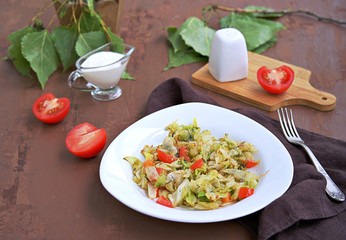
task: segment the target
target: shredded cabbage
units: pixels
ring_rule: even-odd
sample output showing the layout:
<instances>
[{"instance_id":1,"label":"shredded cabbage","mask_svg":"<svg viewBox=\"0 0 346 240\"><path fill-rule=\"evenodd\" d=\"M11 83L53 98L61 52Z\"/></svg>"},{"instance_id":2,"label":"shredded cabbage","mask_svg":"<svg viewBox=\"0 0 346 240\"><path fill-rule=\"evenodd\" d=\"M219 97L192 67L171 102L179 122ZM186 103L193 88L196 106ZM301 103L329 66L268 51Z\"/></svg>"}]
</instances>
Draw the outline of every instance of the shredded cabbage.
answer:
<instances>
[{"instance_id":1,"label":"shredded cabbage","mask_svg":"<svg viewBox=\"0 0 346 240\"><path fill-rule=\"evenodd\" d=\"M168 134L163 140L162 144L157 146L145 145L140 153L144 156L144 163L139 158L132 156L123 157L131 164L133 171L133 180L136 184L147 192L148 196L152 199L162 196L170 200L174 207L183 206L198 209L215 209L241 200L238 197L239 189L244 187L255 189L260 178L255 174L247 170L246 163L249 160L259 162L258 160L254 160L254 153L256 153L256 149L251 143L245 142L237 142L233 140L226 134L222 137L218 139L210 134L210 130L201 130L197 123L196 119L189 125L180 125L175 121L166 127ZM159 159L158 154L158 149L171 157L166 159ZM169 162L167 159L173 159Z\"/></svg>"}]
</instances>

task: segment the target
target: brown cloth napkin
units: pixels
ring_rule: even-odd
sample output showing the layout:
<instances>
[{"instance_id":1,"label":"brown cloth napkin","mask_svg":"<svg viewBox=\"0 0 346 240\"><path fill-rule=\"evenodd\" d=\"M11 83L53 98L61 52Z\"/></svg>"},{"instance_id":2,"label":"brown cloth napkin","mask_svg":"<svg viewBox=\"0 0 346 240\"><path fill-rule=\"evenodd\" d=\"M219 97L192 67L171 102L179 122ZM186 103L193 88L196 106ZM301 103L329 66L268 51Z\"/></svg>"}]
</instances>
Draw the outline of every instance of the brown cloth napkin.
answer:
<instances>
[{"instance_id":1,"label":"brown cloth napkin","mask_svg":"<svg viewBox=\"0 0 346 240\"><path fill-rule=\"evenodd\" d=\"M294 165L294 175L292 183L290 187L286 193L263 209L250 215L237 219L240 223L256 235L258 239L346 239L346 202L336 202L329 199L324 191L326 183L321 174L315 169L306 153L299 147L291 144L287 142L282 134L279 122L270 118L261 112L255 109L245 108L247 109L232 109L232 110L247 116L261 124L273 133L285 146L291 155ZM300 135L311 149L324 167L330 176L343 191L346 192L346 142L330 138L300 129L299 130ZM152 113L158 110L175 105L188 102L202 102L218 105L213 99L206 95L193 89L188 82L178 78L172 78L159 85L150 95L147 103L146 114ZM280 161L279 155L277 160Z\"/></svg>"}]
</instances>

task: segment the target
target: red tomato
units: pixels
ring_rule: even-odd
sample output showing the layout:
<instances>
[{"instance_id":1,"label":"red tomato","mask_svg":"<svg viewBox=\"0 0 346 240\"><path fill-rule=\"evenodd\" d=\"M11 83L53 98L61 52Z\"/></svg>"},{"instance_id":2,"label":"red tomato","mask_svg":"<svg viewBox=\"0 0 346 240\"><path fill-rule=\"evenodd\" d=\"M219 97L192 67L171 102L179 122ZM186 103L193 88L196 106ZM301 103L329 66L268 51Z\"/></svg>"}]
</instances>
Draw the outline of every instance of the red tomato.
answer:
<instances>
[{"instance_id":1,"label":"red tomato","mask_svg":"<svg viewBox=\"0 0 346 240\"><path fill-rule=\"evenodd\" d=\"M245 166L246 168L250 168L254 167L259 163L250 159L246 159L248 160L245 160Z\"/></svg>"},{"instance_id":2,"label":"red tomato","mask_svg":"<svg viewBox=\"0 0 346 240\"><path fill-rule=\"evenodd\" d=\"M156 169L159 175L164 174L165 174L166 170L162 168L158 167L156 167Z\"/></svg>"},{"instance_id":3,"label":"red tomato","mask_svg":"<svg viewBox=\"0 0 346 240\"><path fill-rule=\"evenodd\" d=\"M190 166L190 169L195 170L202 167L204 163L203 159L202 158L197 160Z\"/></svg>"},{"instance_id":4,"label":"red tomato","mask_svg":"<svg viewBox=\"0 0 346 240\"><path fill-rule=\"evenodd\" d=\"M163 196L161 196L157 199L156 203L160 204L167 207L173 208L173 205L171 201Z\"/></svg>"},{"instance_id":5,"label":"red tomato","mask_svg":"<svg viewBox=\"0 0 346 240\"><path fill-rule=\"evenodd\" d=\"M226 203L231 202L232 199L231 196L230 192L228 192L227 196L221 199L222 203Z\"/></svg>"},{"instance_id":6,"label":"red tomato","mask_svg":"<svg viewBox=\"0 0 346 240\"><path fill-rule=\"evenodd\" d=\"M184 160L189 162L190 161L190 157L188 155L188 149L186 147L182 146L179 148L179 157L185 158L184 159Z\"/></svg>"},{"instance_id":7,"label":"red tomato","mask_svg":"<svg viewBox=\"0 0 346 240\"><path fill-rule=\"evenodd\" d=\"M275 94L280 94L286 91L291 85L294 79L294 71L289 67L285 65L283 65L279 67L274 69L270 69L265 66L260 67L257 72L257 77L258 81L262 87L263 88L270 93Z\"/></svg>"},{"instance_id":8,"label":"red tomato","mask_svg":"<svg viewBox=\"0 0 346 240\"><path fill-rule=\"evenodd\" d=\"M153 160L145 160L143 163L143 167L155 166L155 165Z\"/></svg>"},{"instance_id":9,"label":"red tomato","mask_svg":"<svg viewBox=\"0 0 346 240\"><path fill-rule=\"evenodd\" d=\"M68 134L65 141L66 146L71 153L79 157L84 158L91 158L97 155L104 147L106 143L106 131L102 128L100 129L90 124L91 123L84 123L80 124L73 128Z\"/></svg>"},{"instance_id":10,"label":"red tomato","mask_svg":"<svg viewBox=\"0 0 346 240\"><path fill-rule=\"evenodd\" d=\"M175 157L174 156L159 149L157 149L158 159L163 162L167 163L171 163L175 161Z\"/></svg>"},{"instance_id":11,"label":"red tomato","mask_svg":"<svg viewBox=\"0 0 346 240\"><path fill-rule=\"evenodd\" d=\"M240 200L244 199L250 196L254 193L254 189L252 188L245 187L241 187L239 191L238 198Z\"/></svg>"},{"instance_id":12,"label":"red tomato","mask_svg":"<svg viewBox=\"0 0 346 240\"><path fill-rule=\"evenodd\" d=\"M38 98L34 103L32 107L32 110L35 116L41 121L45 123L52 124L57 123L61 121L65 118L68 113L70 109L70 103L69 99L65 98L57 98L51 93L46 93Z\"/></svg>"}]
</instances>

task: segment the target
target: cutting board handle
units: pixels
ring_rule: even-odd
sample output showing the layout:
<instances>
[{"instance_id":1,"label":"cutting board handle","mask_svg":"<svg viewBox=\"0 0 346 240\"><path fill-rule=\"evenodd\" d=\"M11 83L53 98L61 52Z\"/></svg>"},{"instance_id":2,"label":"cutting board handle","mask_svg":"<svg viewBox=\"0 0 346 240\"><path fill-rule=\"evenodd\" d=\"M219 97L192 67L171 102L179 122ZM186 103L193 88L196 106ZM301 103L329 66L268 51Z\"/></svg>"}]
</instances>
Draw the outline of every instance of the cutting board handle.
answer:
<instances>
[{"instance_id":1,"label":"cutting board handle","mask_svg":"<svg viewBox=\"0 0 346 240\"><path fill-rule=\"evenodd\" d=\"M315 88L308 82L304 82L305 87L298 87L292 86L292 90L291 88L290 91L294 92L294 96L288 97L282 102L275 106L273 110L275 110L281 107L292 105L301 105L313 108L317 110L324 111L329 111L335 109L336 105L336 97L329 93L319 90Z\"/></svg>"}]
</instances>

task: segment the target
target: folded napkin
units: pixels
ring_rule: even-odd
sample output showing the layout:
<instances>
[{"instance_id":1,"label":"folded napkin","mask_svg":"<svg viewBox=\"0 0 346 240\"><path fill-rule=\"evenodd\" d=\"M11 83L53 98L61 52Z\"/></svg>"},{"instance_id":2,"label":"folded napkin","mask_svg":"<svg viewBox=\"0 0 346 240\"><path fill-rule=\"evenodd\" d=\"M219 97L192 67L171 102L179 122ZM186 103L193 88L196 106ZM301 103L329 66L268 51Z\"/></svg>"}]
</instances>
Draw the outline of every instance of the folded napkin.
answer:
<instances>
[{"instance_id":1,"label":"folded napkin","mask_svg":"<svg viewBox=\"0 0 346 240\"><path fill-rule=\"evenodd\" d=\"M256 121L261 124L273 133L285 146L293 159L294 167L294 175L292 183L290 187L286 193L263 209L250 215L237 219L241 224L256 235L258 239L345 239L346 233L346 202L335 202L328 198L324 190L326 184L325 180L319 172L315 169L306 153L298 146L293 145L287 142L283 135L278 121L270 118L261 112L255 109L245 108L247 109L231 109ZM336 184L346 193L346 142L339 140L328 138L318 134L299 129L299 134L314 153ZM172 78L159 85L150 95L147 103L146 114L148 114L167 107L188 102L203 102L217 105L217 103L210 97L193 89L193 88L187 81L177 78ZM280 161L279 155L277 160Z\"/></svg>"}]
</instances>

